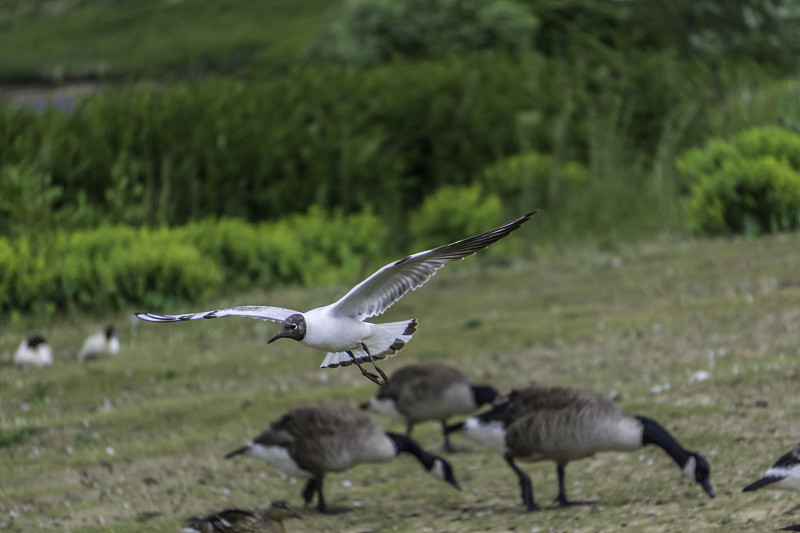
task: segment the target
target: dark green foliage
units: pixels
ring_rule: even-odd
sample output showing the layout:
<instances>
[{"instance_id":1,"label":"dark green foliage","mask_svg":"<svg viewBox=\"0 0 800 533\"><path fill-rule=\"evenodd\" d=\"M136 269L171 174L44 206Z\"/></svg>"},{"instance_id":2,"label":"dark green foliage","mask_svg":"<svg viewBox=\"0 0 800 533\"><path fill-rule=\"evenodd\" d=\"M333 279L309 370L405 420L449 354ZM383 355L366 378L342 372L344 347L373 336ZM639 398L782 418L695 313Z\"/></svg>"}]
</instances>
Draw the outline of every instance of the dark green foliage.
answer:
<instances>
[{"instance_id":1,"label":"dark green foliage","mask_svg":"<svg viewBox=\"0 0 800 533\"><path fill-rule=\"evenodd\" d=\"M530 12L517 3L506 0L407 0L400 2L392 0L345 0L330 18L325 28L310 51L311 58L355 65L373 65L400 56L415 58L443 57L487 49L501 50L515 54L530 52L538 21Z\"/></svg>"},{"instance_id":2,"label":"dark green foliage","mask_svg":"<svg viewBox=\"0 0 800 533\"><path fill-rule=\"evenodd\" d=\"M520 64L506 57L485 55L468 62L457 60L434 63L398 63L365 72L329 67L305 68L279 78L262 82L211 80L162 88L140 87L121 94L110 92L88 97L70 115L52 111L33 119L26 110L0 112L0 137L16 147L13 151L0 148L0 165L47 178L60 194L50 202L50 219L74 228L106 224L180 224L209 216L230 216L255 221L306 211L312 204L354 212L371 205L400 228L403 214L418 204L426 193L445 183L466 183L474 170L515 149L516 137L513 125L516 112L529 104L534 95L530 86L520 82Z\"/></svg>"},{"instance_id":3,"label":"dark green foliage","mask_svg":"<svg viewBox=\"0 0 800 533\"><path fill-rule=\"evenodd\" d=\"M752 234L792 230L800 226L800 135L777 127L762 127L745 131L728 141L712 138L704 149L690 149L676 161L677 168L684 174L686 183L691 187L690 208L690 224L695 230L706 233L743 233Z\"/></svg>"},{"instance_id":4,"label":"dark green foliage","mask_svg":"<svg viewBox=\"0 0 800 533\"><path fill-rule=\"evenodd\" d=\"M32 427L21 427L23 428L8 429L0 428L0 448L6 448L22 444L28 440L34 431Z\"/></svg>"},{"instance_id":5,"label":"dark green foliage","mask_svg":"<svg viewBox=\"0 0 800 533\"><path fill-rule=\"evenodd\" d=\"M586 169L577 162L558 163L551 155L534 152L529 152L524 154L517 154L501 160L484 169L481 180L485 188L500 196L506 209L507 214L524 212L533 208L556 209L563 206L585 185Z\"/></svg>"},{"instance_id":6,"label":"dark green foliage","mask_svg":"<svg viewBox=\"0 0 800 533\"><path fill-rule=\"evenodd\" d=\"M582 50L606 47L630 52L637 51L653 52L673 49L685 58L699 59L715 66L732 59L738 62L748 61L791 73L798 67L800 15L793 0L674 0L667 2L640 0L621 2L610 0L523 0L531 11L542 23L535 42L537 49L549 55L560 56Z\"/></svg>"}]
</instances>

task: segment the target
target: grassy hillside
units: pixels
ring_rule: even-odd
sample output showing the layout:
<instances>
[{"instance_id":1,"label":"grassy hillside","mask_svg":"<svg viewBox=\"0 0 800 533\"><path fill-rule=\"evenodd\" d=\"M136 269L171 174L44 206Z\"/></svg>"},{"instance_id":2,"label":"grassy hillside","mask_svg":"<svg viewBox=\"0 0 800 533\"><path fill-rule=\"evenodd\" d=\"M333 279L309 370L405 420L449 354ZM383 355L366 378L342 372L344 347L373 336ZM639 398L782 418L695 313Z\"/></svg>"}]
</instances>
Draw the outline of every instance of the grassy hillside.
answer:
<instances>
[{"instance_id":1,"label":"grassy hillside","mask_svg":"<svg viewBox=\"0 0 800 533\"><path fill-rule=\"evenodd\" d=\"M797 438L798 318L800 234L767 238L706 241L651 242L610 251L574 247L545 254L533 261L498 266L476 258L446 268L428 286L398 302L382 320L418 317L421 326L409 346L382 366L387 372L411 361L445 361L464 366L476 381L489 382L505 390L531 382L586 385L614 397L624 409L660 420L686 447L700 451L710 460L717 499L708 500L698 486L686 480L667 456L654 447L630 454L607 453L568 466L568 495L597 501L592 506L523 513L515 477L501 458L458 436L454 442L464 451L448 456L464 489L461 494L424 474L410 457L331 476L326 487L329 504L359 507L349 514L326 518L307 508L308 520L287 523L289 532L438 531L647 531L765 531L800 521L794 493L740 493L743 486L758 477ZM73 359L85 334L107 321L70 318L39 328L30 323L0 329L0 355L7 364L22 335L42 329L56 350L57 365L37 372L5 367L0 378L0 526L11 532L61 527L63 531L172 532L185 517L230 506L261 507L276 499L287 499L302 509L299 483L288 480L267 464L248 457L225 462L223 454L247 442L284 410L299 404L336 400L355 405L373 395L376 388L354 369L319 370L321 355L287 340L265 346L276 326L252 320L224 320L176 324L132 322L128 313L112 317L121 331L124 352L114 359L84 365ZM332 300L346 287L244 293L209 305L272 302L303 309ZM527 465L538 502L548 506L557 493L553 464ZM423 445L441 454L438 424L422 424L414 434ZM697 371L708 371L711 379L699 382L692 379ZM536 226L519 234L536 242ZM401 425L381 419L385 427L402 432Z\"/></svg>"},{"instance_id":2,"label":"grassy hillside","mask_svg":"<svg viewBox=\"0 0 800 533\"><path fill-rule=\"evenodd\" d=\"M199 74L209 71L228 71L242 68L285 67L295 62L317 34L327 11L335 3L325 0L302 0L287 2L276 0L201 1L193 0L116 0L111 7L105 2L79 0L29 1L14 0L0 4L0 49L5 51L0 67L0 79L47 79L56 81L65 78L132 76L149 76L170 72L180 74Z\"/></svg>"}]
</instances>

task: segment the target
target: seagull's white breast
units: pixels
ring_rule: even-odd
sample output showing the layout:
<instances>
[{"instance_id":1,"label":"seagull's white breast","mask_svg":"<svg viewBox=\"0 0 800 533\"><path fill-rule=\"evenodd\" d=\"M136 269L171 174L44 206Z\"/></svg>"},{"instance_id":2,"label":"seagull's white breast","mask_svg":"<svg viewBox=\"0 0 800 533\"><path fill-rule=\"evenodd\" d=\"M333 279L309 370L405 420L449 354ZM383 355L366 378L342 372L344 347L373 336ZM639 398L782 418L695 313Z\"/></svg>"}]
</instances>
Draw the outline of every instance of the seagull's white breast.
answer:
<instances>
[{"instance_id":1,"label":"seagull's white breast","mask_svg":"<svg viewBox=\"0 0 800 533\"><path fill-rule=\"evenodd\" d=\"M323 351L338 352L357 349L361 349L361 342L371 334L371 324L362 322L358 319L333 315L328 311L328 307L322 307L303 313L306 321L306 336L301 342L309 346Z\"/></svg>"}]
</instances>

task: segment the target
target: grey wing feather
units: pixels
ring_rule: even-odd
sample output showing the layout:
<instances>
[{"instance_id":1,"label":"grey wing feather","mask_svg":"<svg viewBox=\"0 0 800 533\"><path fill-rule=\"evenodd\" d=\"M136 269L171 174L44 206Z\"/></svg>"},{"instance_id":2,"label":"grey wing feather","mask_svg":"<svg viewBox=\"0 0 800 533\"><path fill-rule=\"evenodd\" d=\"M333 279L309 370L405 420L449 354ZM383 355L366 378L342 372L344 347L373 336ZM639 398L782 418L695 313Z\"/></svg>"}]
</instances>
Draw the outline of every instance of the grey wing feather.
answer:
<instances>
[{"instance_id":1,"label":"grey wing feather","mask_svg":"<svg viewBox=\"0 0 800 533\"><path fill-rule=\"evenodd\" d=\"M446 263L459 260L471 255L487 247L513 232L534 215L534 211L514 221L484 233L460 241L412 255L383 267L349 291L346 295L330 306L332 312L341 316L350 316L362 319L381 314L408 292L423 285Z\"/></svg>"},{"instance_id":2,"label":"grey wing feather","mask_svg":"<svg viewBox=\"0 0 800 533\"><path fill-rule=\"evenodd\" d=\"M153 322L170 322L227 317L230 316L254 318L269 321L281 322L287 317L298 312L293 310L279 307L267 306L239 306L203 312L178 315L165 315L150 313L135 313L135 316L143 320Z\"/></svg>"}]
</instances>

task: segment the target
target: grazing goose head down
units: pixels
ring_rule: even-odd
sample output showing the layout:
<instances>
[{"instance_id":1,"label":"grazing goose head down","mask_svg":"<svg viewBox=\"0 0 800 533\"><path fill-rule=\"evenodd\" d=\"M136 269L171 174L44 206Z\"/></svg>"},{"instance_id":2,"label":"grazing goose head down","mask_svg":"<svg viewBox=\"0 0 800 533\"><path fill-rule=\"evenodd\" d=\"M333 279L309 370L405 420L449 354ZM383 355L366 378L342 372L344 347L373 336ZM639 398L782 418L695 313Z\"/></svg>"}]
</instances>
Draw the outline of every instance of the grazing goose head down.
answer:
<instances>
[{"instance_id":1,"label":"grazing goose head down","mask_svg":"<svg viewBox=\"0 0 800 533\"><path fill-rule=\"evenodd\" d=\"M413 254L382 267L335 302L303 312L275 306L239 306L206 312L177 315L165 315L150 313L135 313L139 319L154 322L170 322L233 316L253 318L281 323L281 331L268 342L283 338L293 339L312 348L328 352L320 367L331 368L356 364L363 375L378 384L389 381L386 376L376 365L376 361L393 355L409 342L417 327L416 319L390 323L371 323L364 320L383 313L407 293L422 286L441 268L447 263L463 259L480 251L514 232L532 217L534 211L509 223L475 236L429 250ZM371 363L380 376L366 370L362 363Z\"/></svg>"},{"instance_id":2,"label":"grazing goose head down","mask_svg":"<svg viewBox=\"0 0 800 533\"><path fill-rule=\"evenodd\" d=\"M21 342L14 355L14 364L18 366L29 367L31 366L40 367L48 366L53 364L53 353L52 349L43 336L37 334Z\"/></svg>"},{"instance_id":3,"label":"grazing goose head down","mask_svg":"<svg viewBox=\"0 0 800 533\"><path fill-rule=\"evenodd\" d=\"M473 385L467 374L459 369L451 366L439 363L411 364L400 368L393 373L389 382L381 386L379 392L368 402L360 406L364 409L388 415L406 422L406 435L410 436L416 423L431 420L439 421L442 425L444 438L444 447L446 451L453 451L446 428L446 422L450 417L470 413L485 403L492 403L499 393L493 387L485 385Z\"/></svg>"},{"instance_id":4,"label":"grazing goose head down","mask_svg":"<svg viewBox=\"0 0 800 533\"><path fill-rule=\"evenodd\" d=\"M186 526L181 529L181 533L285 533L284 521L291 518L306 519L303 515L298 513L285 501L276 501L271 504L269 508L262 512L231 508L202 517L193 517L187 520Z\"/></svg>"},{"instance_id":5,"label":"grazing goose head down","mask_svg":"<svg viewBox=\"0 0 800 533\"><path fill-rule=\"evenodd\" d=\"M323 479L327 473L345 471L359 464L384 462L392 459L402 452L413 455L423 466L428 473L460 490L451 466L445 459L429 453L408 437L383 431L377 423L367 414L358 409L336 404L328 404L315 407L303 407L291 410L271 424L269 429L257 436L250 444L228 453L225 457L230 458L239 454L249 454L266 460L289 475L309 479L301 494L308 505L316 494L318 498L318 510L323 513L339 513L348 509L327 507L323 494Z\"/></svg>"},{"instance_id":6,"label":"grazing goose head down","mask_svg":"<svg viewBox=\"0 0 800 533\"><path fill-rule=\"evenodd\" d=\"M591 390L574 387L541 387L535 386L511 392L507 401L497 405L488 411L459 424L448 426L448 432L463 430L469 435L503 454L506 461L518 477L522 490L522 500L529 511L539 508L534 500L531 479L516 464L515 460L538 461L548 460L556 463L559 488L558 503L563 506L586 503L568 500L565 492L564 477L567 463L604 451L632 451L652 443L660 447L675 461L685 474L698 483L712 499L715 494L710 482L710 465L701 454L683 448L669 432L652 419L628 414L620 410L610 400Z\"/></svg>"}]
</instances>

